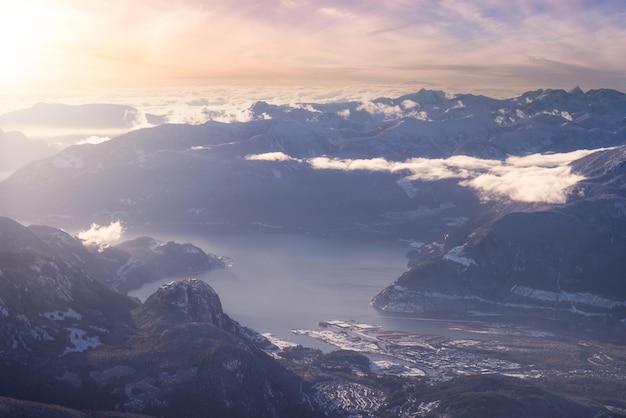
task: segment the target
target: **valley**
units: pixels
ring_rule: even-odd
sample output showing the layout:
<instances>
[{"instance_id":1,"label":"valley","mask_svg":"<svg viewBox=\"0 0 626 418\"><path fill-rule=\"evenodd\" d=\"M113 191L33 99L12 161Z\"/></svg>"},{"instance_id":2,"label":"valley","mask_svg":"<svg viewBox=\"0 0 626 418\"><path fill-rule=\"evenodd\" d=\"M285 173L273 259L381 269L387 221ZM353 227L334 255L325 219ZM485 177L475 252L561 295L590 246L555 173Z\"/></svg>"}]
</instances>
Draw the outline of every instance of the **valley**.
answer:
<instances>
[{"instance_id":1,"label":"valley","mask_svg":"<svg viewBox=\"0 0 626 418\"><path fill-rule=\"evenodd\" d=\"M345 361L340 379L336 374L329 374L329 370L341 368L305 351L300 359L294 360L297 347L284 348L290 360L282 362L297 371L302 369L300 364L308 364L305 375L314 383L315 399L327 411L366 416L386 416L389 411L389 390L381 380L382 376L400 377L404 382L432 387L467 376L506 376L523 380L529 384L565 398L573 398L584 404L602 406L618 417L626 413L626 407L622 395L626 387L626 346L590 338L594 335L580 337L559 335L557 328L560 324L552 324L553 333L510 323L494 323L487 320L458 322L450 321L446 325L453 329L462 329L470 333L480 334L482 338L448 338L437 335L426 335L391 330L352 321L329 320L320 322L320 327L312 330L293 330L295 334L309 336L325 342L344 352L358 353L368 358L364 363ZM406 387L394 396L403 403L400 416L435 416L443 410L440 398L425 403L421 398L412 398ZM386 402L375 402L384 397Z\"/></svg>"},{"instance_id":2,"label":"valley","mask_svg":"<svg viewBox=\"0 0 626 418\"><path fill-rule=\"evenodd\" d=\"M162 0L0 0L0 418L626 418L626 1L364 0L276 0L272 1Z\"/></svg>"},{"instance_id":3,"label":"valley","mask_svg":"<svg viewBox=\"0 0 626 418\"><path fill-rule=\"evenodd\" d=\"M469 416L479 410L490 411L484 416L604 417L625 415L626 301L623 273L626 269L625 95L615 90L535 90L507 99L423 90L399 97L356 102L289 104L252 103L244 121L169 124L155 116L153 126L129 131L117 137L66 147L53 155L31 160L0 182L0 364L7 379L0 392L15 402L39 402L87 411L94 409L159 416L202 416L208 409L221 416L426 416ZM85 127L82 115L109 108L107 126L134 127L136 108L105 106L55 106L65 126ZM33 145L21 134L2 135L24 147ZM8 116L32 115L33 109Z\"/></svg>"}]
</instances>

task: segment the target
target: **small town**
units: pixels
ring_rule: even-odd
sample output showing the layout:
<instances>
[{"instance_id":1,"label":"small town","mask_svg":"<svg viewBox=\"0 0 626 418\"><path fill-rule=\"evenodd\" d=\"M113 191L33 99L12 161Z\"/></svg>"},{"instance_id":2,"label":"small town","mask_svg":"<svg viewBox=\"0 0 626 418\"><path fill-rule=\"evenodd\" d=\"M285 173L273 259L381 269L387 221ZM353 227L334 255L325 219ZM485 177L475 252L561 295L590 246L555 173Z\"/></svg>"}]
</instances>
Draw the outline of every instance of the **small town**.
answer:
<instances>
[{"instance_id":1,"label":"small town","mask_svg":"<svg viewBox=\"0 0 626 418\"><path fill-rule=\"evenodd\" d=\"M501 375L519 378L533 382L544 381L584 381L590 379L608 379L626 384L626 352L621 346L589 341L564 341L547 332L509 325L486 323L481 326L465 326L464 330L482 335L489 334L493 338L461 339L413 334L361 323L355 321L327 320L319 323L319 328L315 330L291 330L294 334L305 335L344 350L360 353L369 359L369 374L381 376L414 377L430 386L460 376L483 375ZM314 385L316 391L315 402L322 405L328 413L361 416L369 416L381 406L385 398L384 393L372 385L366 384L372 380L358 379L365 374L353 367L353 379L339 379L335 376L328 380L318 376L319 382ZM437 404L418 403L411 406L411 414L402 416L426 416Z\"/></svg>"}]
</instances>

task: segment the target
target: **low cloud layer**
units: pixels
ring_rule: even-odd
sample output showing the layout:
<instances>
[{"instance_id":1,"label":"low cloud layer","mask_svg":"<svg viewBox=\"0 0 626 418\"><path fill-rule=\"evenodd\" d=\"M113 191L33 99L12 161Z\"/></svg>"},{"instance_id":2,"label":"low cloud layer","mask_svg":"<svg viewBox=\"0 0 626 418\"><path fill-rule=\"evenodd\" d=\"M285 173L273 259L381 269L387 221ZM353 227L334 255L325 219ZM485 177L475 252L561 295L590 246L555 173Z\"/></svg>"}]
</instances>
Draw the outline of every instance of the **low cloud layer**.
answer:
<instances>
[{"instance_id":1,"label":"low cloud layer","mask_svg":"<svg viewBox=\"0 0 626 418\"><path fill-rule=\"evenodd\" d=\"M270 153L257 154L253 155L249 155L245 157L247 160L254 161L294 161L301 162L302 160L292 157L282 152L268 152Z\"/></svg>"},{"instance_id":2,"label":"low cloud layer","mask_svg":"<svg viewBox=\"0 0 626 418\"><path fill-rule=\"evenodd\" d=\"M102 249L114 243L120 239L124 231L123 224L119 220L105 226L101 226L97 224L92 224L89 230L80 231L78 234L78 238L82 240L84 245L88 247L95 247Z\"/></svg>"},{"instance_id":3,"label":"low cloud layer","mask_svg":"<svg viewBox=\"0 0 626 418\"><path fill-rule=\"evenodd\" d=\"M109 140L112 138L105 136L101 136L93 135L77 142L76 145L89 144L95 145Z\"/></svg>"},{"instance_id":4,"label":"low cloud layer","mask_svg":"<svg viewBox=\"0 0 626 418\"><path fill-rule=\"evenodd\" d=\"M325 157L318 157L305 160L300 160L280 152L247 156L247 160L284 161L294 161L304 163L317 170L334 170L351 171L362 170L403 174L404 181L432 181L448 179L459 179L459 185L474 189L483 200L506 199L523 202L564 203L572 189L584 177L571 171L569 163L600 150L579 150L574 152L555 154L536 154L520 157L510 157L505 160L489 160L466 156L455 156L443 159L414 158L401 162L387 160L383 158L365 159L341 159Z\"/></svg>"}]
</instances>

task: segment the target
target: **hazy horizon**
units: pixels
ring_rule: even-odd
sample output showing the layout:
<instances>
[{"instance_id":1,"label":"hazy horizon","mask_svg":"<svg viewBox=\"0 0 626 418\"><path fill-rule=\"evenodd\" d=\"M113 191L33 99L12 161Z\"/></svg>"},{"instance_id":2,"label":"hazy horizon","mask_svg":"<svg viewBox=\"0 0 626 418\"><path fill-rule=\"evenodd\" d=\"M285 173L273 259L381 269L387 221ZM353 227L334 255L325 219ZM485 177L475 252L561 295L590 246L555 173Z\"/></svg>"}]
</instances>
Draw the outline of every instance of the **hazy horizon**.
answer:
<instances>
[{"instance_id":1,"label":"hazy horizon","mask_svg":"<svg viewBox=\"0 0 626 418\"><path fill-rule=\"evenodd\" d=\"M395 98L425 90L443 91L448 98L460 94L475 94L497 99L515 98L529 91L556 88L552 86L537 85L534 89L515 91L471 89L464 91L408 83L400 84L359 84L339 86L321 86L237 85L154 88L79 89L57 89L7 94L0 94L0 115L30 108L40 103L72 105L99 104L110 104L130 106L138 110L139 116L130 128L76 131L62 131L59 127L42 125L36 120L26 125L14 125L0 124L0 131L20 131L31 139L48 139L61 136L75 136L85 142L96 143L119 135L133 129L156 126L145 121L145 114L152 114L164 117L166 123L200 124L210 120L221 122L245 122L249 120L249 109L257 102L298 107L302 105L353 102L367 104L378 98ZM569 91L580 86L574 84L563 89Z\"/></svg>"}]
</instances>

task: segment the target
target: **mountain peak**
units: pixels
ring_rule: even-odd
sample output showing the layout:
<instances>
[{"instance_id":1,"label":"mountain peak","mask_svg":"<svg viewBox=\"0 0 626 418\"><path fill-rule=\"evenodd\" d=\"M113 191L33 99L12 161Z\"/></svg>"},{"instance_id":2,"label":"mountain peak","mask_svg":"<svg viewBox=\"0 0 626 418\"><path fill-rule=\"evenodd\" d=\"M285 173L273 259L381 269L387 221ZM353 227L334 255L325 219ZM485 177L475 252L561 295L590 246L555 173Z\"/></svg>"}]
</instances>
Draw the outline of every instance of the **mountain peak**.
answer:
<instances>
[{"instance_id":1,"label":"mountain peak","mask_svg":"<svg viewBox=\"0 0 626 418\"><path fill-rule=\"evenodd\" d=\"M178 324L186 322L207 322L221 329L230 328L231 322L230 318L224 314L219 297L210 285L193 277L178 281L174 281L162 286L148 298L142 307L138 320L143 323L156 321L156 326L174 323Z\"/></svg>"},{"instance_id":2,"label":"mountain peak","mask_svg":"<svg viewBox=\"0 0 626 418\"><path fill-rule=\"evenodd\" d=\"M15 251L29 249L46 252L46 246L35 234L26 227L19 223L9 218L0 216L0 250L5 251Z\"/></svg>"},{"instance_id":3,"label":"mountain peak","mask_svg":"<svg viewBox=\"0 0 626 418\"><path fill-rule=\"evenodd\" d=\"M217 305L220 311L222 312L221 303L217 294L211 286L204 282L195 278L189 278L178 281L172 281L167 284L161 286L153 296L159 300L168 300L181 308L186 313L190 313L191 305L191 298L198 298L204 301L209 301ZM199 312L198 322L207 319L202 319L203 313Z\"/></svg>"},{"instance_id":4,"label":"mountain peak","mask_svg":"<svg viewBox=\"0 0 626 418\"><path fill-rule=\"evenodd\" d=\"M580 95L584 94L583 90L578 86L576 86L568 92L569 94L574 95Z\"/></svg>"}]
</instances>

